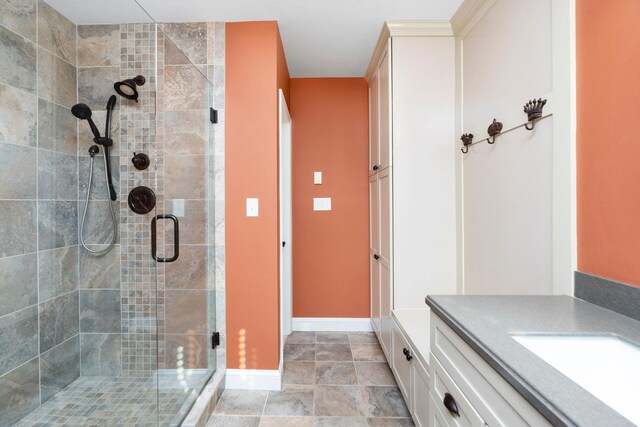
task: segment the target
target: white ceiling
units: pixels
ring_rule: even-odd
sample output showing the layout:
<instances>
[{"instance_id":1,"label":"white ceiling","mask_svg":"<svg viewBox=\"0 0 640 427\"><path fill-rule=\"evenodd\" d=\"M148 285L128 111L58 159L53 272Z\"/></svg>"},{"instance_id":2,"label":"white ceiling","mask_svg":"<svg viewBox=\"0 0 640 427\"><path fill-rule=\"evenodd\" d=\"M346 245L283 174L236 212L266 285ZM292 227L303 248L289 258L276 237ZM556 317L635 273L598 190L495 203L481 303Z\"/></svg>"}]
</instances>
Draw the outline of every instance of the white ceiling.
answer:
<instances>
[{"instance_id":1,"label":"white ceiling","mask_svg":"<svg viewBox=\"0 0 640 427\"><path fill-rule=\"evenodd\" d=\"M364 75L381 29L385 20L449 20L463 0L225 0L139 0L140 5L158 22L180 22L278 20L290 72L292 77L359 77ZM46 0L56 9L77 24L119 23L148 21L149 19L132 0Z\"/></svg>"}]
</instances>

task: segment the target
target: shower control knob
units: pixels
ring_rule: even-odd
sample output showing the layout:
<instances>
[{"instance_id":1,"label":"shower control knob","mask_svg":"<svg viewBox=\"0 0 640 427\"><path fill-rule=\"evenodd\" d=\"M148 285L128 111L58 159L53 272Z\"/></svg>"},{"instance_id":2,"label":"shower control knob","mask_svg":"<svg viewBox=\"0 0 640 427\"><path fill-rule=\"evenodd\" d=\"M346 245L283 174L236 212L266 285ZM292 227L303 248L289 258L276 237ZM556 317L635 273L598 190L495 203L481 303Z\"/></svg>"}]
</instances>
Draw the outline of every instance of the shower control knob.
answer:
<instances>
[{"instance_id":1,"label":"shower control knob","mask_svg":"<svg viewBox=\"0 0 640 427\"><path fill-rule=\"evenodd\" d=\"M147 214L153 210L156 204L156 197L154 192L149 188L144 186L140 186L131 190L128 197L128 204L132 211L137 214Z\"/></svg>"},{"instance_id":2,"label":"shower control knob","mask_svg":"<svg viewBox=\"0 0 640 427\"><path fill-rule=\"evenodd\" d=\"M146 154L142 153L137 153L133 152L134 155L132 159L132 162L135 168L139 170L144 170L148 168L150 164L150 160L148 156Z\"/></svg>"}]
</instances>

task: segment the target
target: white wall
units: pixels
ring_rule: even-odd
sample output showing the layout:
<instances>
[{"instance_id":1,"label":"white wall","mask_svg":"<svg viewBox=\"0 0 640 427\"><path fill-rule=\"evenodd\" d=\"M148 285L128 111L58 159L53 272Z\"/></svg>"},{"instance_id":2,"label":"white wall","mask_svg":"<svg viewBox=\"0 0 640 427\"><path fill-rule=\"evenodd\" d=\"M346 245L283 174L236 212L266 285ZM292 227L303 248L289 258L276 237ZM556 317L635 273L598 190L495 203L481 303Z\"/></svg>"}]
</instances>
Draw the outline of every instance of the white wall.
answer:
<instances>
[{"instance_id":1,"label":"white wall","mask_svg":"<svg viewBox=\"0 0 640 427\"><path fill-rule=\"evenodd\" d=\"M521 128L499 137L494 145L483 143L473 146L463 157L461 175L462 184L464 280L462 289L469 294L551 294L553 290L553 212L552 208L553 186L553 117L539 121L532 133ZM551 0L497 0L466 36L457 38L459 58L462 68L459 85L461 105L460 132L472 132L477 141L487 136L486 130L494 117L504 123L506 129L527 121L521 107L531 98L550 98L545 112L553 110L552 87L552 25Z\"/></svg>"}]
</instances>

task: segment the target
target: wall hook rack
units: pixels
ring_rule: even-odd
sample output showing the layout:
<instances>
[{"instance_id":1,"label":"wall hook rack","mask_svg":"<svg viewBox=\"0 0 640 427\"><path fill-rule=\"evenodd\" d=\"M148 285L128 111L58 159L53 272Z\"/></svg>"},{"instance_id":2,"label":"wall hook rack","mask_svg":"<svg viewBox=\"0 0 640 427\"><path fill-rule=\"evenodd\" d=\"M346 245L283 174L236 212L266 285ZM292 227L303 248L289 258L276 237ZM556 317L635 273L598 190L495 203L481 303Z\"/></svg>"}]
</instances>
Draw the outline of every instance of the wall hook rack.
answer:
<instances>
[{"instance_id":1,"label":"wall hook rack","mask_svg":"<svg viewBox=\"0 0 640 427\"><path fill-rule=\"evenodd\" d=\"M467 154L469 149L468 147L473 143L473 134L467 133L466 133L462 135L460 139L462 140L463 144L463 148L461 149L462 153Z\"/></svg>"},{"instance_id":2,"label":"wall hook rack","mask_svg":"<svg viewBox=\"0 0 640 427\"><path fill-rule=\"evenodd\" d=\"M542 118L543 113L543 109L548 100L539 98L538 100L530 100L524 105L523 110L527 114L528 118L528 122L524 125L526 129L530 131L534 129L535 125L535 121Z\"/></svg>"},{"instance_id":3,"label":"wall hook rack","mask_svg":"<svg viewBox=\"0 0 640 427\"><path fill-rule=\"evenodd\" d=\"M492 123L488 128L487 133L488 131L489 138L487 138L487 142L490 144L494 144L496 139L496 136L501 133L503 126L504 125L500 122L496 121L495 117Z\"/></svg>"}]
</instances>

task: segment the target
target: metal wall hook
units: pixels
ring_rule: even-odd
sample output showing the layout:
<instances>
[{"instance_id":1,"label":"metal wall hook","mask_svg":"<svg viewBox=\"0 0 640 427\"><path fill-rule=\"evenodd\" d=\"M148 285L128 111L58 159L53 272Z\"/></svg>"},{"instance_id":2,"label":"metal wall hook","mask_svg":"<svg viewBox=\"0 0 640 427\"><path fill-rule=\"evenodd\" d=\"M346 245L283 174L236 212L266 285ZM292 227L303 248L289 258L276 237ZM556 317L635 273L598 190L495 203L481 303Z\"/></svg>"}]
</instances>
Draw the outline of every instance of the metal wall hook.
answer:
<instances>
[{"instance_id":1,"label":"metal wall hook","mask_svg":"<svg viewBox=\"0 0 640 427\"><path fill-rule=\"evenodd\" d=\"M463 143L463 148L461 149L462 153L467 154L468 152L468 146L472 144L473 138L473 134L468 134L466 133L461 136L461 139Z\"/></svg>"},{"instance_id":2,"label":"metal wall hook","mask_svg":"<svg viewBox=\"0 0 640 427\"><path fill-rule=\"evenodd\" d=\"M530 131L534 129L535 125L535 121L541 118L543 114L543 109L548 100L539 98L538 100L530 100L524 105L523 110L527 114L528 118L528 122L524 125L526 129Z\"/></svg>"},{"instance_id":3,"label":"metal wall hook","mask_svg":"<svg viewBox=\"0 0 640 427\"><path fill-rule=\"evenodd\" d=\"M487 131L489 135L488 139L487 137L487 142L490 144L494 144L496 139L496 136L501 133L503 126L502 122L497 122L495 118L494 117L492 124L489 126Z\"/></svg>"}]
</instances>

